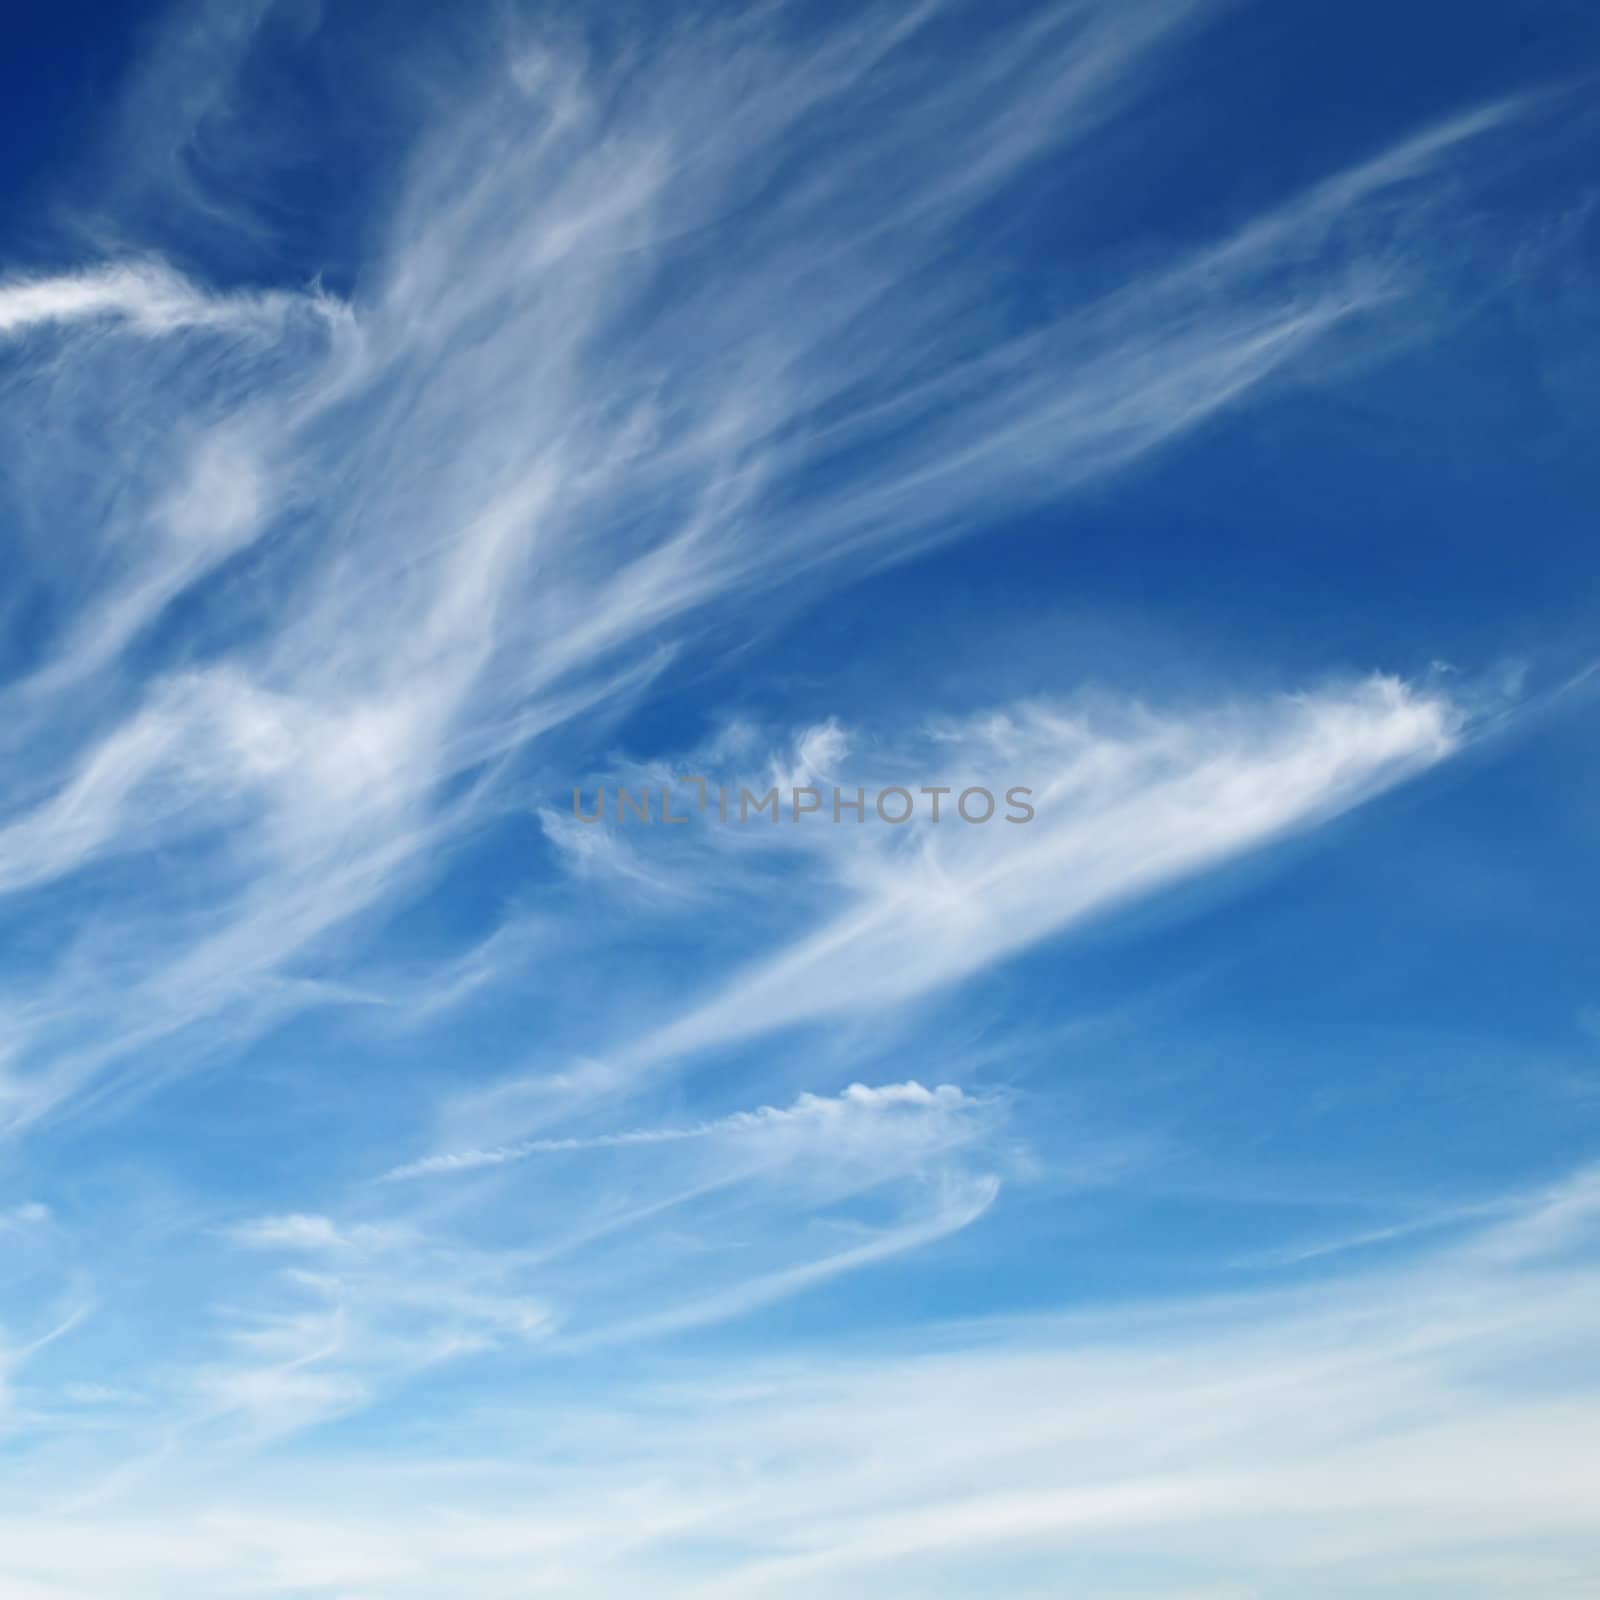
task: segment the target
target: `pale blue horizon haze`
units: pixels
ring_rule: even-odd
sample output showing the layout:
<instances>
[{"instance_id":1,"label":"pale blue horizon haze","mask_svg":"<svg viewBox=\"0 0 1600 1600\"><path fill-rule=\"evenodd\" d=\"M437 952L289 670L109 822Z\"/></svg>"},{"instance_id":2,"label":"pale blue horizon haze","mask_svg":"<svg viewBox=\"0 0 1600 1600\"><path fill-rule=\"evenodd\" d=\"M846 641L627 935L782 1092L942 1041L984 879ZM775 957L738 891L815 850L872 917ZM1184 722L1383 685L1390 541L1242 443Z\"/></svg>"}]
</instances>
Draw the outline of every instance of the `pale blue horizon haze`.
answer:
<instances>
[{"instance_id":1,"label":"pale blue horizon haze","mask_svg":"<svg viewBox=\"0 0 1600 1600\"><path fill-rule=\"evenodd\" d=\"M0 80L0 1494L0 1600L1343 1600L1573 1600L1600 1595L1600 727L1596 702L1600 358L1600 13L1576 0L1132 0L714 5L73 0L13 17ZM785 815L737 818L737 795L775 788ZM1002 798L985 824L950 809L974 786ZM651 822L614 815L617 790L654 797ZM871 800L895 787L919 802L897 826Z\"/></svg>"}]
</instances>

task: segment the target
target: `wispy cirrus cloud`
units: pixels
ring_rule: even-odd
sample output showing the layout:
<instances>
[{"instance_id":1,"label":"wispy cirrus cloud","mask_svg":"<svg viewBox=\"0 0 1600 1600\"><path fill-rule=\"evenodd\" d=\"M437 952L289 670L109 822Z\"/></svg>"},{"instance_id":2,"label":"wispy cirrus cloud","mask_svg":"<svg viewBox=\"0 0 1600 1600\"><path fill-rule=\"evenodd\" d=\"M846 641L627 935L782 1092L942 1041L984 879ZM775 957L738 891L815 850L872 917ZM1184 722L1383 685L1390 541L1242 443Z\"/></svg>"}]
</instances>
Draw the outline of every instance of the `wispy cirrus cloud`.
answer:
<instances>
[{"instance_id":1,"label":"wispy cirrus cloud","mask_svg":"<svg viewBox=\"0 0 1600 1600\"><path fill-rule=\"evenodd\" d=\"M817 48L793 53L750 20L681 40L610 98L592 64L558 50L519 47L443 97L379 233L380 247L347 304L320 294L212 295L158 263L95 267L6 289L14 330L56 328L45 386L17 387L31 357L24 343L0 403L73 441L70 452L16 457L15 510L33 563L21 594L49 620L13 677L2 878L12 893L72 895L105 860L159 847L185 852L184 889L152 879L86 923L70 962L32 975L6 1116L21 1127L98 1084L137 1089L136 1050L162 1039L175 1063L193 1024L229 1012L245 1031L288 1004L284 975L353 921L395 905L491 807L495 773L578 716L622 707L668 665L689 623L752 591L832 582L1105 476L1199 424L1361 319L1403 317L1413 338L1405 240L1429 215L1406 185L1461 156L1513 114L1504 106L1444 125L1252 222L1232 238L995 340L984 277L922 271L995 195L1154 83L1190 8L1157 4L1043 17L952 84L929 45L940 14L863 14ZM738 211L804 150L841 142L829 181L782 185L758 214ZM75 562L49 531L63 524L98 554ZM893 123L862 114L892 87ZM76 487L93 479L117 490L85 504ZM917 154L936 133L946 154L934 169ZM737 210L737 236L713 225Z\"/></svg>"},{"instance_id":2,"label":"wispy cirrus cloud","mask_svg":"<svg viewBox=\"0 0 1600 1600\"><path fill-rule=\"evenodd\" d=\"M1511 1192L1247 1242L1196 1235L1176 1289L1151 1234L1098 1228L1156 1193L1148 1129L1077 1115L1072 1059L1029 1081L975 994L1057 957L1069 973L1096 921L1299 838L1455 758L1484 721L1472 676L1424 676L1412 639L1340 667L1109 692L1046 650L975 712L887 659L876 691L766 655L768 700L722 670L766 627L890 566L1048 526L1064 545L1107 537L1083 506L1250 406L1341 381L1447 333L1510 268L1475 219L1482 194L1571 137L1515 92L1308 149L1218 205L1096 244L1090 212L1149 171L1191 191L1189 128L1157 116L1225 5L1166 0L1027 6L998 25L955 1L813 19L788 6L580 27L499 7L384 30L340 7L196 6L153 33L103 176L47 267L0 267L0 1135L0 1432L27 1467L0 1494L0 1589L59 1600L227 1595L944 1594L1173 1593L1175 1583L1311 1593L1317 1567L1356 1587L1559 1594L1590 1557L1594 1182L1585 1168L1554 1193ZM1029 788L1032 822L623 827L572 818L570 784L671 785L688 773L731 786ZM317 149L277 96L325 77L362 138ZM296 162L326 154L340 214L306 230Z\"/></svg>"},{"instance_id":3,"label":"wispy cirrus cloud","mask_svg":"<svg viewBox=\"0 0 1600 1600\"><path fill-rule=\"evenodd\" d=\"M945 1084L929 1089L915 1082L875 1087L852 1083L836 1099L805 1093L787 1108L765 1107L683 1127L639 1128L586 1136L531 1140L481 1150L444 1154L392 1169L385 1177L395 1180L496 1166L540 1156L704 1140L757 1140L767 1142L792 1138L797 1128L809 1136L812 1130L832 1143L849 1136L852 1122L861 1114L905 1108L918 1112L970 1109L970 1099L957 1086Z\"/></svg>"},{"instance_id":4,"label":"wispy cirrus cloud","mask_svg":"<svg viewBox=\"0 0 1600 1600\"><path fill-rule=\"evenodd\" d=\"M327 296L288 292L212 294L188 280L163 262L155 260L120 263L56 277L14 278L0 282L0 337L17 337L30 330L61 324L106 322L150 339L190 329L274 333L288 315L337 316L341 308Z\"/></svg>"},{"instance_id":5,"label":"wispy cirrus cloud","mask_svg":"<svg viewBox=\"0 0 1600 1600\"><path fill-rule=\"evenodd\" d=\"M773 937L770 949L659 1026L588 1055L574 1074L565 1062L461 1097L447 1121L459 1132L568 1115L588 1097L624 1095L669 1064L799 1025L891 1012L961 982L1076 924L1330 818L1449 756L1462 736L1462 716L1447 698L1390 679L1183 713L1106 701L1083 707L1031 703L929 728L916 738L868 738L856 757L838 723L820 725L761 768L717 767L695 751L678 766L736 797L783 787L783 819L719 823L717 799L704 817L694 811L695 788L678 786L689 828L628 826L615 820L615 792L672 785L670 770L611 774L612 811L597 823L554 812L545 823L588 870L587 838L602 835L612 850L648 853L656 877L675 871L684 882L725 882L726 893L759 883L762 857L814 862L800 880L768 873L763 892L783 883L795 921ZM904 827L831 814L832 797L933 784L945 790L943 821L934 822L929 799ZM964 823L952 797L971 785L999 793L1026 778L1035 815L1029 823ZM802 779L827 797L821 815L793 822L787 791ZM641 876L630 855L614 868L630 888Z\"/></svg>"},{"instance_id":6,"label":"wispy cirrus cloud","mask_svg":"<svg viewBox=\"0 0 1600 1600\"><path fill-rule=\"evenodd\" d=\"M162 1466L136 1485L127 1515L96 1511L91 1541L78 1517L44 1509L6 1523L1 1571L46 1574L57 1595L90 1595L115 1572L130 1595L186 1593L251 1582L271 1592L345 1593L357 1582L400 1596L432 1594L441 1571L474 1596L587 1591L795 1595L900 1583L908 1593L963 1594L1002 1562L1026 1593L1081 1575L1095 1585L1113 1560L1121 1592L1156 1594L1242 1570L1267 1594L1394 1583L1492 1596L1522 1583L1577 1594L1592 1556L1593 1467L1583 1443L1595 1401L1592 1383L1552 1398L1539 1374L1586 1357L1599 1288L1568 1220L1589 1177L1577 1174L1570 1189L1505 1198L1506 1217L1404 1261L1322 1282L947 1328L930 1346L867 1348L822 1363L778 1355L729 1372L723 1359L611 1382L603 1410L556 1389L497 1416L459 1404L400 1461L295 1463L216 1457L203 1489ZM181 1538L163 1533L174 1494L186 1507Z\"/></svg>"}]
</instances>

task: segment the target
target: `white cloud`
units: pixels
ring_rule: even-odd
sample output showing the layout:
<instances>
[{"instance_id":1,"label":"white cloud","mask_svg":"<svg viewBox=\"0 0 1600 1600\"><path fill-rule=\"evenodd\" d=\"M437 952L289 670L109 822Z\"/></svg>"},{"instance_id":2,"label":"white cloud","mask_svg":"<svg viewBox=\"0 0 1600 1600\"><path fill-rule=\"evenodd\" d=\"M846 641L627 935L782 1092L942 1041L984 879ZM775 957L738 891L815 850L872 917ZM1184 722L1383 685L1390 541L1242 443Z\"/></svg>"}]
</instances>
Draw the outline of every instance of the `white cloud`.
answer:
<instances>
[{"instance_id":1,"label":"white cloud","mask_svg":"<svg viewBox=\"0 0 1600 1600\"><path fill-rule=\"evenodd\" d=\"M41 325L110 321L144 337L156 337L185 329L232 329L270 332L283 316L303 310L330 317L340 315L340 309L323 295L299 296L283 293L213 295L195 286L162 262L150 260L102 266L66 276L0 279L0 338L15 337Z\"/></svg>"},{"instance_id":2,"label":"white cloud","mask_svg":"<svg viewBox=\"0 0 1600 1600\"><path fill-rule=\"evenodd\" d=\"M269 1249L314 1250L339 1247L346 1242L335 1224L325 1216L301 1214L288 1214L258 1219L234 1229L234 1236L239 1242L253 1248Z\"/></svg>"},{"instance_id":3,"label":"white cloud","mask_svg":"<svg viewBox=\"0 0 1600 1600\"><path fill-rule=\"evenodd\" d=\"M575 1098L626 1091L675 1061L802 1023L881 1014L941 991L1096 915L1335 816L1448 756L1461 738L1460 716L1448 700L1387 678L1313 693L1175 714L1106 700L1086 711L1037 702L875 749L876 768L838 769L830 782L875 794L888 785L987 786L999 795L1015 782L1032 789L1033 822L970 824L952 818L933 824L930 800L904 829L874 823L698 824L708 844L759 851L771 831L774 849L814 854L833 896L816 924L800 927L675 1018L623 1044L572 1083ZM539 1122L569 1109L548 1070L460 1096L450 1124L457 1131ZM730 793L753 780L722 773ZM662 841L676 830L655 828L637 836ZM829 760L844 758L840 736Z\"/></svg>"},{"instance_id":4,"label":"white cloud","mask_svg":"<svg viewBox=\"0 0 1600 1600\"><path fill-rule=\"evenodd\" d=\"M495 783L517 756L580 715L620 710L661 672L700 620L760 589L804 594L1121 470L1372 318L1410 339L1426 326L1406 300L1412 239L1437 213L1413 191L1417 176L1460 162L1516 110L1499 106L1438 127L1110 294L1076 300L998 346L982 288L922 271L997 193L1149 88L1192 6L1079 7L981 49L957 84L922 46L931 13L866 12L801 57L749 20L711 28L654 59L629 95L611 95L590 64L531 41L486 80L439 85L431 121L376 233L377 252L348 307L319 294L214 295L150 258L6 284L4 327L57 330L44 390L0 389L0 417L30 408L5 461L30 592L55 621L30 671L7 691L0 889L19 903L159 843L187 865L96 911L74 956L30 978L32 1023L20 1030L3 1114L17 1130L88 1094L138 1092L158 1041L165 1071L181 1070L198 1023L238 1038L312 997L287 970L362 918L381 919L499 804ZM226 82L178 95L161 75L160 125L200 117L217 158L246 119L210 121ZM770 182L824 128L853 141L824 186ZM927 884L939 972L958 976L974 948ZM848 979L821 950L794 953L824 995L850 1005ZM669 897L676 889L615 850L594 868ZM229 68L254 35L245 27L190 56ZM172 148L131 138L128 151L168 182ZM717 218L747 218L734 252L704 250ZM1023 897L1013 908L1019 942L1054 915ZM694 1027L739 1030L734 996ZM254 565L248 586L218 580L245 549ZM123 671L136 644L155 655L137 682ZM845 754L825 739L801 758L825 764ZM72 449L28 453L41 429ZM898 116L865 115L888 92Z\"/></svg>"},{"instance_id":5,"label":"white cloud","mask_svg":"<svg viewBox=\"0 0 1600 1600\"><path fill-rule=\"evenodd\" d=\"M909 1127L918 1141L945 1137L941 1129L960 1117L973 1118L968 1128L980 1126L973 1114L986 1109L955 1085L945 1084L930 1090L915 1081L874 1087L852 1083L836 1098L803 1092L789 1108L763 1107L684 1127L632 1129L583 1137L524 1140L516 1144L440 1154L398 1167L385 1175L392 1180L475 1170L539 1156L695 1141L759 1142L769 1155L784 1143L810 1153L814 1141L824 1141L836 1160L843 1143L859 1138L870 1139L874 1162L883 1160L885 1143Z\"/></svg>"},{"instance_id":6,"label":"white cloud","mask_svg":"<svg viewBox=\"0 0 1600 1600\"><path fill-rule=\"evenodd\" d=\"M1549 1389L1551 1371L1586 1372L1600 1284L1589 1264L1536 1249L1482 1249L1492 1230L1403 1263L1311 1284L937 1329L823 1360L720 1351L666 1376L615 1372L602 1400L574 1399L564 1385L527 1387L520 1408L495 1420L456 1404L418 1428L405 1461L350 1441L324 1461L229 1458L168 1461L95 1512L93 1539L77 1518L14 1499L0 1526L0 1574L19 1570L77 1600L115 1589L133 1599L240 1592L346 1595L352 1582L372 1581L389 1600L451 1592L475 1600L543 1593L702 1595L966 1595L1002 1566L1022 1594L1241 1593L1284 1598L1332 1581L1344 1592L1392 1587L1484 1597L1582 1594L1595 1559L1593 1432L1600 1418L1592 1382ZM1590 1180L1580 1173L1557 1194L1507 1202L1522 1240L1539 1238ZM234 1391L283 1409L340 1404L327 1382L285 1378Z\"/></svg>"},{"instance_id":7,"label":"white cloud","mask_svg":"<svg viewBox=\"0 0 1600 1600\"><path fill-rule=\"evenodd\" d=\"M887 1287L938 1251L975 1265L1030 1171L1013 1098L944 1058L861 1062L779 1031L890 1020L1095 917L1334 817L1448 756L1469 731L1460 700L1385 678L1195 708L1074 700L1069 689L904 735L828 717L768 754L746 726L700 753L709 773L834 782L1018 781L1036 791L1028 827L793 830L628 842L546 818L546 840L638 914L709 908L719 954L582 992L558 876L514 865L480 890L498 934L429 915L415 951L381 938L387 922L510 811L548 748L592 762L628 709L762 595L796 604L947 539L990 537L1018 513L1061 507L1247 400L1425 337L1452 311L1427 257L1515 104L1442 121L1203 244L1140 261L1109 291L1062 278L1040 308L1011 293L989 207L1161 85L1169 45L1208 8L1167 0L1072 5L970 45L959 74L926 41L943 7L863 9L803 49L768 11L706 24L619 69L517 35L482 73L439 72L418 97L421 134L371 215L354 292L222 293L118 242L181 217L226 260L251 236L245 186L205 180L250 165L252 75L232 76L270 7L214 7L167 41L109 196L151 211L95 219L99 263L0 284L0 495L19 652L0 691L0 905L9 956L0 997L0 1133L54 1138L57 1118L100 1116L316 1005L383 1003L393 1077L346 1073L330 1040L260 1052L228 1107L228 1138L254 1136L255 1210L187 1195L142 1138L126 1172L0 1214L17 1265L0 1352L0 1422L29 1464L0 1494L0 1589L67 1600L255 1594L374 1596L970 1594L1001 1565L1051 1595L1128 1552L1258 1592L1302 1593L1313 1564L1375 1582L1478 1583L1445 1548L1469 1525L1502 1593L1561 1593L1564 1552L1591 1557L1593 1385L1541 1389L1538 1375L1581 1370L1596 1312L1590 1176L1398 1274L1067 1318L938 1327L812 1363L781 1342L787 1319L901 1309ZM553 970L501 1030L441 1026L521 963ZM1122 1170L1088 1139L1054 1198ZM343 1094L361 1139L343 1146L317 1120ZM757 1353L724 1326L776 1310Z\"/></svg>"}]
</instances>

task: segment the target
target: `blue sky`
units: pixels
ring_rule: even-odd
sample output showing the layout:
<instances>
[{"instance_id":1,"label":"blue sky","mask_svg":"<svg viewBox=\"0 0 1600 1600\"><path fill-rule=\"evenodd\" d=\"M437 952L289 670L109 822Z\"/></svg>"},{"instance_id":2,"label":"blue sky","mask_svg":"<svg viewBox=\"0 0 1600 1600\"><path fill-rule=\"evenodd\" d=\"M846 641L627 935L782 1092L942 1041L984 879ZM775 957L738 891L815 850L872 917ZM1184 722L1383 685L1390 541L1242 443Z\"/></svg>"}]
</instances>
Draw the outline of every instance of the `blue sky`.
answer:
<instances>
[{"instance_id":1,"label":"blue sky","mask_svg":"<svg viewBox=\"0 0 1600 1600\"><path fill-rule=\"evenodd\" d=\"M69 4L13 22L0 83L0 1228L0 1596L4 1600L844 1597L1578 1597L1600 1571L1600 1157L1600 736L1594 671L1600 18L1579 2L1076 0L1049 5L531 7L243 0L162 8ZM884 789L1028 788L1032 821L878 820ZM867 794L867 818L721 821L687 777L717 788ZM577 820L572 796L667 788L688 823Z\"/></svg>"}]
</instances>

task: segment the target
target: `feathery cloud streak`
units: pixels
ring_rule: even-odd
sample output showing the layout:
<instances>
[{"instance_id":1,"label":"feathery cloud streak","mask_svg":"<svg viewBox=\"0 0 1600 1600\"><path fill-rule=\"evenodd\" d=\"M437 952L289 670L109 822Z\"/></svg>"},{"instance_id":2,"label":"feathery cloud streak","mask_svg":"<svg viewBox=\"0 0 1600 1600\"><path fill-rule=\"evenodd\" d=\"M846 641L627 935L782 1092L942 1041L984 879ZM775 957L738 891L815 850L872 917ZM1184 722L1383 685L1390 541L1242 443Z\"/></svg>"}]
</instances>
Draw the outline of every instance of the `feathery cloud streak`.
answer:
<instances>
[{"instance_id":1,"label":"feathery cloud streak","mask_svg":"<svg viewBox=\"0 0 1600 1600\"><path fill-rule=\"evenodd\" d=\"M342 309L313 294L296 320L272 294L280 334L156 266L101 268L6 289L14 341L0 412L71 443L45 457L9 446L27 604L49 622L11 674L0 864L9 917L36 915L35 895L71 901L108 871L128 886L18 998L6 1122L20 1128L108 1077L134 1088L156 1040L175 1064L194 1023L226 1014L245 1033L294 1004L283 978L353 919L394 906L484 814L502 765L584 712L625 703L671 661L688 620L755 588L832 581L1110 473L1216 413L1344 327L1405 311L1408 237L1429 221L1408 184L1463 155L1511 114L1505 107L1441 127L1317 189L1223 243L995 342L987 280L921 271L1038 158L1069 148L1151 80L1186 8L1151 5L1042 18L953 83L919 42L933 20L863 13L839 36L797 57L743 24L666 50L619 100L576 57L515 52L423 138L358 294ZM734 232L714 227L799 155L849 132L852 157L820 181L790 182ZM899 115L861 122L861 103L893 86ZM182 852L181 884L141 867ZM916 154L936 131L946 142L936 168Z\"/></svg>"},{"instance_id":2,"label":"feathery cloud streak","mask_svg":"<svg viewBox=\"0 0 1600 1600\"><path fill-rule=\"evenodd\" d=\"M1451 677L1406 628L1378 628L1290 670L1244 568L1237 603L1151 617L1241 635L1236 657L1174 689L1141 658L1097 688L1056 608L990 692L968 672L976 630L1009 643L1034 579L1064 605L1112 592L1103 507L1166 483L1210 495L1251 407L1369 400L1380 363L1449 340L1537 254L1490 237L1504 183L1574 140L1500 74L1268 162L1211 204L1206 175L1237 156L1183 113L1198 65L1228 57L1258 15L1201 0L1076 0L1052 5L641 15L627 29L471 6L382 31L356 7L195 6L152 37L94 196L59 197L70 231L0 266L0 1442L0 1589L20 1595L679 1595L1316 1593L1313 1564L1339 1592L1572 1593L1590 1568L1594 1178L1587 1167L1553 1193L1417 1162L1411 1195L1352 1198L1301 1149L1287 1199L1228 1212L1204 1172L1256 1159L1168 1085L1272 1074L1323 1136L1351 1088L1287 1060L1228 1068L1204 1028L1137 1035L1160 961L1141 922L1097 968L1096 922L1300 837L1450 760L1484 727L1477 664ZM1030 787L1032 823L589 827L569 814L571 784L665 784L691 772L716 785ZM944 658L925 680L827 607L871 602L894 563L902 625ZM1156 1064L1120 1097L1079 1007L1105 1002ZM1405 805L1316 839L1341 862L1409 827ZM1207 906L1202 966L1277 888ZM1106 204L1149 181L1183 204ZM1259 1092L1238 1120L1276 1138Z\"/></svg>"}]
</instances>

